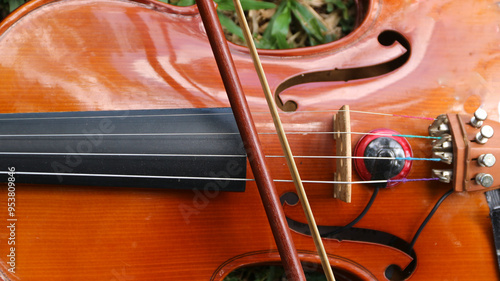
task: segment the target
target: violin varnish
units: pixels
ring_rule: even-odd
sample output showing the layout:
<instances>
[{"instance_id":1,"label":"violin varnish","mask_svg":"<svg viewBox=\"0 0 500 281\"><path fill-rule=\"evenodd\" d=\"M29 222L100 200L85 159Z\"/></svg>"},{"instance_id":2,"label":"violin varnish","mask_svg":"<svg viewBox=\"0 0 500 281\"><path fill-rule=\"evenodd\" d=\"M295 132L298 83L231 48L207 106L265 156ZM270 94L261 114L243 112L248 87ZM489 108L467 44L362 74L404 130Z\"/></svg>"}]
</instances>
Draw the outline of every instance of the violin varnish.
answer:
<instances>
[{"instance_id":1,"label":"violin varnish","mask_svg":"<svg viewBox=\"0 0 500 281\"><path fill-rule=\"evenodd\" d=\"M337 114L333 116L333 128L334 132L343 132L341 133L334 133L333 135L336 142L336 152L337 156L344 156L341 158L336 159L336 172L334 173L335 181L340 181L346 183L338 183L334 184L334 198L337 198L347 203L351 203L351 193L352 167L351 154L352 156L351 147L350 121L349 106L345 105L340 108Z\"/></svg>"}]
</instances>

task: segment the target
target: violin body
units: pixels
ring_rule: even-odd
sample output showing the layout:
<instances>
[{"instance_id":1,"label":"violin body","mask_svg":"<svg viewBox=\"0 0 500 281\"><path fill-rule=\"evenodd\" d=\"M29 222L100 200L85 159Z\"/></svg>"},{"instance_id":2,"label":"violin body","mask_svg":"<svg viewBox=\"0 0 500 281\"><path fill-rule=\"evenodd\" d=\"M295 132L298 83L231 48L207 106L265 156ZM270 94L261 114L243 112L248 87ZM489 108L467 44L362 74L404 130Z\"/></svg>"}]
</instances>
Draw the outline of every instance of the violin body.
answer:
<instances>
[{"instance_id":1,"label":"violin body","mask_svg":"<svg viewBox=\"0 0 500 281\"><path fill-rule=\"evenodd\" d=\"M220 192L216 190L178 190L147 188L17 184L15 191L15 216L8 216L9 188L6 180L0 186L0 227L0 267L2 279L9 280L222 280L232 270L247 265L280 262L279 255L255 183L247 182L245 192ZM154 1L76 0L53 1L33 0L7 17L0 25L0 113L56 112L229 107L227 97L196 7L175 7ZM354 110L433 118L444 113L472 114L480 105L489 113L489 120L498 120L500 58L497 3L489 0L449 1L417 1L373 0L363 2L366 14L360 26L347 37L329 44L297 50L261 51L263 65L273 91L280 87L280 99L295 101L298 110L281 114L286 132L332 132L332 111L347 103ZM484 192L454 193L443 203L422 233L414 247L418 263L409 280L497 280L499 276L491 222ZM386 233L408 242L441 195L451 188L450 184L430 181L407 183L381 190L371 209L355 227ZM397 247L360 239L322 239L335 271L361 280L387 280L384 271L393 263L404 269L413 258ZM344 226L363 210L374 188L366 184L353 185L352 203L345 203L333 197L333 184L322 183L304 185L317 223L324 226ZM231 45L232 54L258 129L262 133L272 132L272 123L250 56L243 47ZM389 128L403 134L426 135L430 120L370 115L352 112L351 131L366 132L379 128ZM293 134L289 139L294 155L335 155L335 141L330 134ZM296 159L303 180L334 180L335 159ZM320 269L312 237L292 229L292 236L301 260ZM397 42L386 46L379 41L379 35L388 30L402 35L411 47L411 54L402 64L386 69L383 63L407 54L410 50ZM351 71L330 81L300 81L300 75L335 69L361 69L365 72L360 79ZM268 158L274 179L290 179L284 158ZM266 156L282 154L276 134L261 134ZM409 139L415 157L431 157L431 143L427 140ZM420 161L414 163L409 178L430 177L430 169L441 164ZM284 203L286 217L301 223L306 222L301 206ZM296 191L292 183L276 183L279 195ZM15 255L15 274L11 270L12 251ZM352 135L352 147L359 139L361 135ZM254 178L248 168L247 177Z\"/></svg>"}]
</instances>

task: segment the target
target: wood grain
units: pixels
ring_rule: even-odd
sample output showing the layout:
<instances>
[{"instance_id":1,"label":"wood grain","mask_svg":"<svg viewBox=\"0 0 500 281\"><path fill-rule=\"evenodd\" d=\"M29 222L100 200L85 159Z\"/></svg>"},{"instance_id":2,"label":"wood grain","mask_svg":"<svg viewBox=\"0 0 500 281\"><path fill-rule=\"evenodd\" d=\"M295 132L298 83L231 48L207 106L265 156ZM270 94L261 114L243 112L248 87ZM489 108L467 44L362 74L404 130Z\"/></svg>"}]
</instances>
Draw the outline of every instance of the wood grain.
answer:
<instances>
[{"instance_id":1,"label":"wood grain","mask_svg":"<svg viewBox=\"0 0 500 281\"><path fill-rule=\"evenodd\" d=\"M254 263L277 262L276 247L255 183L248 183L245 193L209 193L205 191L167 191L148 189L18 185L16 189L16 275L8 272L7 183L0 185L0 234L0 268L5 280L222 280L232 268ZM13 13L0 24L0 109L2 113L209 107L229 106L227 96L196 7L178 8L154 1L82 0L34 0ZM407 51L399 45L382 46L376 38L385 30L398 31L411 43L411 56L405 65L382 76L345 82L322 82L294 86L280 93L285 100L292 99L298 103L298 112L281 114L286 131L332 131L332 111L347 103L354 110L431 117L444 113L472 114L477 105L481 105L493 120L498 120L500 58L499 54L498 6L490 0L444 1L366 1L367 16L356 31L336 42L302 50L260 51L272 91L287 78L314 70L368 66L391 60ZM409 280L495 280L499 278L488 208L483 192L455 193L445 201L424 230L415 247L419 265ZM394 188L381 190L371 210L356 226L387 232L409 241L435 203L450 187L442 182L405 183ZM375 244L323 239L330 261L336 268L354 272L363 280L385 280L384 271L389 264L407 265L411 260L406 253ZM350 205L332 197L332 186L328 184L306 184L306 189L318 225L346 225L362 211L374 190L368 185L354 185ZM272 121L265 111L266 105L249 55L242 47L229 45L259 132L270 132ZM430 121L351 113L351 131L367 132L377 128L389 128L405 134L425 135ZM336 155L335 142L330 135L297 134L288 136L294 155ZM332 180L336 165L333 159L295 159L303 179ZM309 236L292 231L292 237L302 260L318 262L314 254L314 244ZM281 149L276 135L259 135L266 155L280 154ZM273 179L287 178L288 172L283 158L268 158ZM415 158L431 156L430 141L410 139ZM409 178L428 177L435 163L414 163ZM305 223L301 207L284 205L285 216ZM279 195L295 191L292 183L276 183ZM352 146L360 138L352 135Z\"/></svg>"}]
</instances>

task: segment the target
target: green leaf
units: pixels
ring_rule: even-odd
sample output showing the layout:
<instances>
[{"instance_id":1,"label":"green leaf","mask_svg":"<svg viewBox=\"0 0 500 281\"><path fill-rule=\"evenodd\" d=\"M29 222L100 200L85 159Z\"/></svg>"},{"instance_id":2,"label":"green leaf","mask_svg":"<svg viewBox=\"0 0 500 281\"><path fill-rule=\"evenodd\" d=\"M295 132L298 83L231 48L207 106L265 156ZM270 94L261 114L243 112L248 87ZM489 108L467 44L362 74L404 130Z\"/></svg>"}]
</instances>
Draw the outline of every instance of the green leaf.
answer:
<instances>
[{"instance_id":1,"label":"green leaf","mask_svg":"<svg viewBox=\"0 0 500 281\"><path fill-rule=\"evenodd\" d=\"M346 5L342 0L327 0L327 2L334 4L337 8L341 10L343 19L348 20L350 18L348 5L352 5L352 1L348 1L350 2Z\"/></svg>"},{"instance_id":2,"label":"green leaf","mask_svg":"<svg viewBox=\"0 0 500 281\"><path fill-rule=\"evenodd\" d=\"M231 33L236 35L243 40L244 40L243 32L239 26L229 18L220 12L219 11L217 12L221 25L223 26Z\"/></svg>"},{"instance_id":3,"label":"green leaf","mask_svg":"<svg viewBox=\"0 0 500 281\"><path fill-rule=\"evenodd\" d=\"M345 10L343 10L343 16L344 20L349 20L350 17L349 12L347 9Z\"/></svg>"},{"instance_id":4,"label":"green leaf","mask_svg":"<svg viewBox=\"0 0 500 281\"><path fill-rule=\"evenodd\" d=\"M180 0L177 4L177 6L191 6L195 4L195 0Z\"/></svg>"},{"instance_id":5,"label":"green leaf","mask_svg":"<svg viewBox=\"0 0 500 281\"><path fill-rule=\"evenodd\" d=\"M287 3L280 13L276 13L277 15L273 23L271 30L271 35L274 37L279 48L282 49L291 48L287 41L287 37L289 30L291 19L291 12L288 4ZM289 3L291 1L283 1Z\"/></svg>"},{"instance_id":6,"label":"green leaf","mask_svg":"<svg viewBox=\"0 0 500 281\"><path fill-rule=\"evenodd\" d=\"M298 20L304 30L310 37L311 42L315 45L323 43L325 40L323 33L327 31L326 26L305 6L297 0L290 0L291 5L292 7L292 11L294 15Z\"/></svg>"},{"instance_id":7,"label":"green leaf","mask_svg":"<svg viewBox=\"0 0 500 281\"><path fill-rule=\"evenodd\" d=\"M255 42L255 46L260 49L276 49L277 47L276 45L267 38L266 37L262 37L261 39Z\"/></svg>"},{"instance_id":8,"label":"green leaf","mask_svg":"<svg viewBox=\"0 0 500 281\"><path fill-rule=\"evenodd\" d=\"M232 0L215 0L215 1L217 4L217 10L224 11L234 11L235 9L234 4Z\"/></svg>"},{"instance_id":9,"label":"green leaf","mask_svg":"<svg viewBox=\"0 0 500 281\"><path fill-rule=\"evenodd\" d=\"M272 34L274 24L275 24L276 19L279 15L283 13L288 4L288 0L283 0L279 5L276 10L274 14L271 18L263 34L262 38L261 38L256 42L256 46L259 48L264 49L276 49L279 47L277 42L277 38Z\"/></svg>"},{"instance_id":10,"label":"green leaf","mask_svg":"<svg viewBox=\"0 0 500 281\"><path fill-rule=\"evenodd\" d=\"M348 9L346 5L340 0L330 0L329 2L333 3L336 6L340 9L344 11Z\"/></svg>"},{"instance_id":11,"label":"green leaf","mask_svg":"<svg viewBox=\"0 0 500 281\"><path fill-rule=\"evenodd\" d=\"M348 20L341 19L339 23L344 33L348 33L352 31L354 24L354 20L355 19L351 18Z\"/></svg>"},{"instance_id":12,"label":"green leaf","mask_svg":"<svg viewBox=\"0 0 500 281\"><path fill-rule=\"evenodd\" d=\"M241 3L243 10L247 11L248 10L267 9L271 9L276 7L276 4L270 2L251 0L241 0ZM216 0L214 1L218 4L217 9L223 11L235 11L235 9L234 4L232 0Z\"/></svg>"},{"instance_id":13,"label":"green leaf","mask_svg":"<svg viewBox=\"0 0 500 281\"><path fill-rule=\"evenodd\" d=\"M244 10L261 9L269 9L276 8L276 4L271 2L260 1L250 0L241 0L241 3Z\"/></svg>"},{"instance_id":14,"label":"green leaf","mask_svg":"<svg viewBox=\"0 0 500 281\"><path fill-rule=\"evenodd\" d=\"M8 1L9 5L9 12L11 12L18 8L20 6L24 4L25 3L24 0L10 0Z\"/></svg>"},{"instance_id":15,"label":"green leaf","mask_svg":"<svg viewBox=\"0 0 500 281\"><path fill-rule=\"evenodd\" d=\"M326 3L327 5L327 12L330 13L333 11L333 4L328 2Z\"/></svg>"}]
</instances>

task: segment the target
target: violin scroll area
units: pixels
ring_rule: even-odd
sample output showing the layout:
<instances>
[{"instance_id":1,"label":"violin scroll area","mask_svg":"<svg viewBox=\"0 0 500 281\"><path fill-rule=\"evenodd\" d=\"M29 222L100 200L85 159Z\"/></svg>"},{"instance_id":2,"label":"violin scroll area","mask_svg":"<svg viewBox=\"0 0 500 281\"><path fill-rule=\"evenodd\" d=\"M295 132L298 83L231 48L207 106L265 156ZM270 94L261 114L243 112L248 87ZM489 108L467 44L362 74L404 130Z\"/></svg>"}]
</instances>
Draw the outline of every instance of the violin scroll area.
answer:
<instances>
[{"instance_id":1,"label":"violin scroll area","mask_svg":"<svg viewBox=\"0 0 500 281\"><path fill-rule=\"evenodd\" d=\"M442 182L453 183L453 189L458 192L467 191L476 191L500 187L496 179L500 178L500 167L496 163L496 158L500 157L500 139L495 136L495 131L500 130L500 123L491 120L487 120L487 113L482 109L477 109L473 117L465 115L453 114L440 115L429 128L429 134L434 137L440 137L433 142L433 155L442 159L442 161L453 166L447 169L437 169L433 170L434 175L440 178Z\"/></svg>"}]
</instances>

